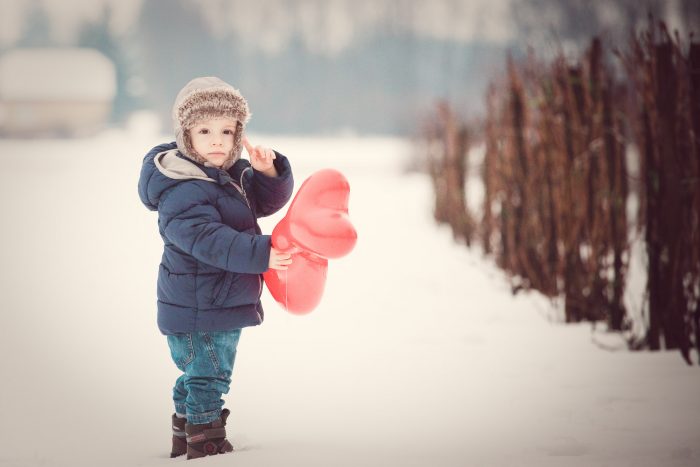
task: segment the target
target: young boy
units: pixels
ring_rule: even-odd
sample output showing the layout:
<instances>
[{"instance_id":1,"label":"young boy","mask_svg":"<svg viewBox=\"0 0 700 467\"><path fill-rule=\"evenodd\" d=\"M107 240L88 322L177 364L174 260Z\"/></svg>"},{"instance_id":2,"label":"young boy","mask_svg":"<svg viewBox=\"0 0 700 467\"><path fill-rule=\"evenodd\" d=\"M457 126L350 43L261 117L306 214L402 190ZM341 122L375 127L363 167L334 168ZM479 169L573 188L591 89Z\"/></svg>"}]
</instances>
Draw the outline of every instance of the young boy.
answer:
<instances>
[{"instance_id":1,"label":"young boy","mask_svg":"<svg viewBox=\"0 0 700 467\"><path fill-rule=\"evenodd\" d=\"M291 167L286 157L267 148L251 146L243 134L249 115L247 102L236 89L216 77L201 77L191 81L178 93L173 109L176 142L155 147L144 158L139 183L139 196L147 208L158 211L158 224L164 247L157 284L158 326L167 339L173 360L183 374L177 379L173 391L175 412L172 416L173 435L171 457L187 454L187 459L233 451L224 431L229 410L223 409L222 394L228 393L241 328L261 324L264 318L260 300L263 273L269 268L283 270L291 263L291 256L271 248L270 235L262 235L256 219L274 213L284 206L291 196L293 183ZM240 158L244 144L250 157L250 162Z\"/></svg>"}]
</instances>

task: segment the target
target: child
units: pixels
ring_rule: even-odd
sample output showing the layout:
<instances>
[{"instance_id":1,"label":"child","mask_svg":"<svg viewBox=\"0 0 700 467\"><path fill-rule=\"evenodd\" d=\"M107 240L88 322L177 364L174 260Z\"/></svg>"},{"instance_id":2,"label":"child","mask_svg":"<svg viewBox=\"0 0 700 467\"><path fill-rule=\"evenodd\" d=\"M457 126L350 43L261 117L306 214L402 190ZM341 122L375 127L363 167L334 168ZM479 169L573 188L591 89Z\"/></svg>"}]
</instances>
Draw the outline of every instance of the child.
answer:
<instances>
[{"instance_id":1,"label":"child","mask_svg":"<svg viewBox=\"0 0 700 467\"><path fill-rule=\"evenodd\" d=\"M233 451L233 446L227 441L225 430L229 409L223 409L222 394L228 393L241 328L261 324L264 318L260 300L263 273L269 268L283 270L291 263L291 256L271 248L270 235L262 235L256 219L274 213L284 206L291 196L293 185L291 167L286 157L267 148L251 146L243 132L250 115L247 102L236 89L216 77L201 77L191 81L178 93L173 109L176 142L155 147L144 158L139 183L139 197L149 209L158 211L159 232L164 242L164 251L160 265L157 288L158 326L167 339L174 362L183 373L176 381L173 391L175 412L172 416L173 435L171 457L187 454L187 459ZM240 158L243 144L249 153L250 162Z\"/></svg>"}]
</instances>

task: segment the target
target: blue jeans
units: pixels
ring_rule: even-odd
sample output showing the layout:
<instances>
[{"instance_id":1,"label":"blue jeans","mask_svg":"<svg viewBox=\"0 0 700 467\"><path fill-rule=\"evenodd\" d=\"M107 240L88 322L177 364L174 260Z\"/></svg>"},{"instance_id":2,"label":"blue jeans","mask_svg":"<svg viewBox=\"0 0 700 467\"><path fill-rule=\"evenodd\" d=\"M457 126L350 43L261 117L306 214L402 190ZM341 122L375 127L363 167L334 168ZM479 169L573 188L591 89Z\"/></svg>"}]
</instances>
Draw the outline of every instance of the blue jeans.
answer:
<instances>
[{"instance_id":1,"label":"blue jeans","mask_svg":"<svg viewBox=\"0 0 700 467\"><path fill-rule=\"evenodd\" d=\"M173 361L183 373L176 381L173 391L173 398L175 405L175 412L180 416L186 415L189 424L205 424L219 418L224 402L221 398L223 394L228 393L241 329L231 331L213 332L199 332L166 336Z\"/></svg>"}]
</instances>

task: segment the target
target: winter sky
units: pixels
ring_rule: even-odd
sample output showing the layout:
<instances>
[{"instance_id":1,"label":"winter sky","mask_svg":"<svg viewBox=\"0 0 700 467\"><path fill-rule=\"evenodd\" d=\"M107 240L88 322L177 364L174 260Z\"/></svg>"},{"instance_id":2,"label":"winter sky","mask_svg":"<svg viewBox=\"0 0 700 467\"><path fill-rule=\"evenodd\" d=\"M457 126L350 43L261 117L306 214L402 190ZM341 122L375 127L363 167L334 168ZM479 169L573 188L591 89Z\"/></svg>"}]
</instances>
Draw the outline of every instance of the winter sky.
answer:
<instances>
[{"instance_id":1,"label":"winter sky","mask_svg":"<svg viewBox=\"0 0 700 467\"><path fill-rule=\"evenodd\" d=\"M485 0L469 1L437 0L429 2L404 1L338 0L331 1L313 0L294 2L275 0L262 0L255 2L240 0L192 0L192 4L199 7L215 32L222 33L231 28L242 31L263 49L269 52L275 52L285 45L289 36L297 30L303 31L307 45L329 53L340 50L359 37L364 29L374 26L390 17L399 24L423 34L440 38L452 37L464 40L479 38L491 41L504 41L510 39L513 31L509 9L511 0ZM113 13L112 23L113 33L125 33L138 15L143 0L36 0L49 15L52 37L58 42L70 43L75 37L80 23L98 21L104 7L110 7ZM12 0L0 3L0 45L10 44L20 36L22 20L34 9L32 2ZM460 27L451 26L458 21Z\"/></svg>"}]
</instances>

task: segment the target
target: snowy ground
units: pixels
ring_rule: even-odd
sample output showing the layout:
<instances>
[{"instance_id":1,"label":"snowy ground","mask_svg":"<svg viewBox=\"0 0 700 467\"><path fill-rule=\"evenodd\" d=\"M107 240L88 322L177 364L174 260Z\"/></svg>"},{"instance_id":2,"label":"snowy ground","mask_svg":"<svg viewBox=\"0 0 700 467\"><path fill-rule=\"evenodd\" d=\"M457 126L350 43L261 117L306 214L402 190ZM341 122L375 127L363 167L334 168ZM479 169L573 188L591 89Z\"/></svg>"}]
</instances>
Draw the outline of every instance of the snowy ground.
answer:
<instances>
[{"instance_id":1,"label":"snowy ground","mask_svg":"<svg viewBox=\"0 0 700 467\"><path fill-rule=\"evenodd\" d=\"M286 314L265 291L266 324L243 332L227 406L232 410L228 433L240 452L196 462L214 466L618 466L696 466L700 464L700 370L687 367L676 352L650 353L608 352L593 344L589 325L567 326L550 323L547 303L535 294L512 296L500 273L477 253L453 244L449 232L430 221L431 189L423 175L401 175L398 166L408 150L403 142L389 139L292 139L251 136L253 143L271 145L290 156L299 182L318 168L334 167L344 172L352 185L350 212L360 236L353 254L330 263L328 286L321 306L305 318ZM170 390L177 373L155 324L155 278L161 251L155 215L139 204L136 186L142 155L161 140L145 134L113 132L85 140L0 141L0 189L4 218L0 253L3 301L0 346L2 356L0 466L166 466L186 461L169 459ZM262 224L270 232L276 218Z\"/></svg>"}]
</instances>

